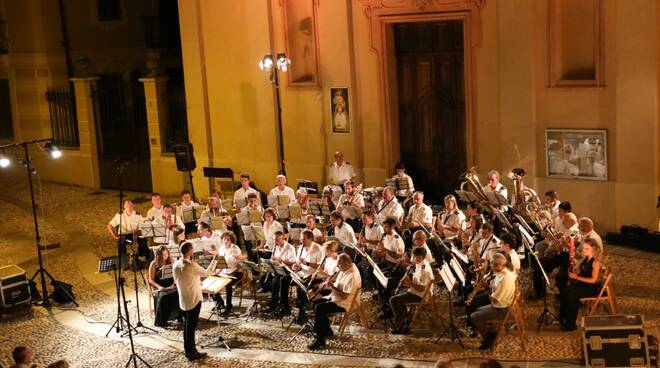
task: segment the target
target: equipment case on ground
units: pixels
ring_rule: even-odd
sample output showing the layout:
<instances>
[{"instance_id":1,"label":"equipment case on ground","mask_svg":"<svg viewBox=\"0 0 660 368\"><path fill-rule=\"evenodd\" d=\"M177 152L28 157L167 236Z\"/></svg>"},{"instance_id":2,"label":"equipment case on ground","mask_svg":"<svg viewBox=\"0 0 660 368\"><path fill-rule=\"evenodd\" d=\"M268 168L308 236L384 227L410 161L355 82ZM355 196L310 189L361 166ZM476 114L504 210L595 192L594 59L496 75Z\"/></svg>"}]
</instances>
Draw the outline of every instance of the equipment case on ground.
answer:
<instances>
[{"instance_id":1,"label":"equipment case on ground","mask_svg":"<svg viewBox=\"0 0 660 368\"><path fill-rule=\"evenodd\" d=\"M648 340L644 330L644 318L640 315L608 315L604 316L587 316L582 319L582 334L585 363L586 367L648 367L650 364L648 346Z\"/></svg>"}]
</instances>

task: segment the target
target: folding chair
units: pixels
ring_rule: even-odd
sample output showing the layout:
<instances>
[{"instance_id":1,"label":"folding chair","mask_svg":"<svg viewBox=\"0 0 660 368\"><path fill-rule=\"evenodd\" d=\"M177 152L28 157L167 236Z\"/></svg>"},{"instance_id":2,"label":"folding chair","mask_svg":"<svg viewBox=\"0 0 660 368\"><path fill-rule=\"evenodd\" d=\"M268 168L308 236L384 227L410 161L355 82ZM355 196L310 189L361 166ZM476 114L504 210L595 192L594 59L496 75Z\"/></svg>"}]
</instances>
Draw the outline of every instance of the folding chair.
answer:
<instances>
[{"instance_id":1,"label":"folding chair","mask_svg":"<svg viewBox=\"0 0 660 368\"><path fill-rule=\"evenodd\" d=\"M593 315L597 308L600 303L604 304L607 306L609 314L612 315L616 314L617 305L616 300L613 289L611 283L612 275L611 271L608 267L605 272L606 277L604 282L599 293L596 297L585 298L581 298L580 302L584 304L587 309L587 316Z\"/></svg>"},{"instance_id":2,"label":"folding chair","mask_svg":"<svg viewBox=\"0 0 660 368\"><path fill-rule=\"evenodd\" d=\"M522 350L527 353L527 345L526 322L524 312L521 305L521 293L519 288L516 288L513 304L509 308L503 320L499 321L489 321L488 323L492 324L496 327L497 331L495 340L490 350L494 350L499 339L506 326L515 323L516 328Z\"/></svg>"},{"instance_id":3,"label":"folding chair","mask_svg":"<svg viewBox=\"0 0 660 368\"><path fill-rule=\"evenodd\" d=\"M419 313L424 307L428 307L431 310L425 312L431 319L435 328L438 329L440 326L439 320L436 310L437 312L435 301L433 297L433 289L435 285L435 279L430 284L424 291L423 296L420 302L405 303L406 307L409 307L410 325L412 326L416 320Z\"/></svg>"},{"instance_id":4,"label":"folding chair","mask_svg":"<svg viewBox=\"0 0 660 368\"><path fill-rule=\"evenodd\" d=\"M339 336L342 336L349 321L351 317L358 316L360 322L365 329L369 328L368 320L366 314L363 309L360 301L361 289L358 289L354 295L352 300L351 305L348 311L335 314L335 319L341 315L341 320L339 328Z\"/></svg>"}]
</instances>

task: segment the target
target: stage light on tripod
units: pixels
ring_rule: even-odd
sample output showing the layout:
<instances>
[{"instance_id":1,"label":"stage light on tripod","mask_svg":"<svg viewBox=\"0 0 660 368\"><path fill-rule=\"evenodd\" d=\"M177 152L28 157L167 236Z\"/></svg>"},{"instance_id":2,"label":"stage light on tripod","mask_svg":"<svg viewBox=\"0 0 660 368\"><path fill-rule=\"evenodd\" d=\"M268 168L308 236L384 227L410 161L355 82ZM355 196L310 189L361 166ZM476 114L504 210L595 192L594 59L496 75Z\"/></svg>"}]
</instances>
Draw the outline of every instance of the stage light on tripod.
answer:
<instances>
[{"instance_id":1,"label":"stage light on tripod","mask_svg":"<svg viewBox=\"0 0 660 368\"><path fill-rule=\"evenodd\" d=\"M46 143L45 148L46 150L53 159L57 159L61 157L62 156L62 152L56 146L49 142L50 143Z\"/></svg>"},{"instance_id":2,"label":"stage light on tripod","mask_svg":"<svg viewBox=\"0 0 660 368\"><path fill-rule=\"evenodd\" d=\"M0 168L6 168L9 166L10 166L11 161L2 153L1 155L0 153Z\"/></svg>"}]
</instances>

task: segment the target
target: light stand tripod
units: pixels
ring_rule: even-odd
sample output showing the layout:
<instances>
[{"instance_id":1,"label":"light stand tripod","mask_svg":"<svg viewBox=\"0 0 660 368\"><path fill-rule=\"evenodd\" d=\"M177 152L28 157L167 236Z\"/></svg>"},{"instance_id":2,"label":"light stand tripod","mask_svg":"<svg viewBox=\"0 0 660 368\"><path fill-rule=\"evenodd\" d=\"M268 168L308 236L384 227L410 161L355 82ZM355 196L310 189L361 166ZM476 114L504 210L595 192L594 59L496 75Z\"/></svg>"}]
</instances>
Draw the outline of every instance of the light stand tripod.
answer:
<instances>
[{"instance_id":1,"label":"light stand tripod","mask_svg":"<svg viewBox=\"0 0 660 368\"><path fill-rule=\"evenodd\" d=\"M137 328L143 328L149 332L142 332L143 333L153 333L158 334L158 331L142 324L140 315L139 296L139 291L137 275L138 271L140 273L143 283L146 284L146 281L141 269L138 269L138 250L134 248L132 257L133 265L133 273L136 302L137 322L134 327L129 325L129 330L132 328L135 334L141 333ZM121 335L123 337L131 331L128 331ZM131 243L135 246L135 241ZM150 294L148 297L152 297Z\"/></svg>"},{"instance_id":2,"label":"light stand tripod","mask_svg":"<svg viewBox=\"0 0 660 368\"><path fill-rule=\"evenodd\" d=\"M130 330L132 327L128 320L128 316L124 317L121 312L120 291L123 291L123 284L122 269L127 262L126 256L122 256L122 244L124 240L121 235L122 225L123 201L123 187L122 183L123 171L128 164L117 159L115 162L115 169L117 170L119 181L119 218L117 246L118 265L115 266L115 273L117 305L117 316L114 322L104 336L108 337L109 333L115 328L117 334L126 327Z\"/></svg>"},{"instance_id":3,"label":"light stand tripod","mask_svg":"<svg viewBox=\"0 0 660 368\"><path fill-rule=\"evenodd\" d=\"M42 294L42 306L46 307L50 307L50 303L46 281L46 276L50 279L52 284L66 295L70 301L79 306L73 297L43 266L41 238L39 232L37 213L37 204L35 203L34 190L32 180L32 175L37 173L32 165L32 159L29 154L28 149L28 145L33 144L46 143L46 148L50 144L52 149L52 139L40 139L38 140L26 141L19 143L13 143L6 145L0 146L0 149L22 147L25 159L25 165L27 174L30 193L31 204L34 226L35 238L39 267L31 278L32 282L39 274ZM51 155L55 158L60 156Z\"/></svg>"},{"instance_id":4,"label":"light stand tripod","mask_svg":"<svg viewBox=\"0 0 660 368\"><path fill-rule=\"evenodd\" d=\"M130 320L128 308L128 302L125 295L124 285L125 281L123 277L120 276L118 279L118 284L121 291L121 294L124 305L124 309L126 316L126 323L128 327L127 331L130 343L131 349L131 354L128 361L125 366L125 368L129 367L132 361L134 368L137 368L138 364L138 360L148 367L151 368L151 366L141 357L135 352L135 348L132 333L132 329L130 324Z\"/></svg>"}]
</instances>

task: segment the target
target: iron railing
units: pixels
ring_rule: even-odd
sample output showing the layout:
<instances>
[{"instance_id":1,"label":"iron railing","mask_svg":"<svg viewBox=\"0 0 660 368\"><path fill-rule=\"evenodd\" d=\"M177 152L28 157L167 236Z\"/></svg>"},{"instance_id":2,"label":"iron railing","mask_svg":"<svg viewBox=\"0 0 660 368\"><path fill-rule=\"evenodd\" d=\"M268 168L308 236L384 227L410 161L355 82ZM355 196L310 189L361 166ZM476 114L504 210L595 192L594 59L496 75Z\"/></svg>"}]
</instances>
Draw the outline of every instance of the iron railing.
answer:
<instances>
[{"instance_id":1,"label":"iron railing","mask_svg":"<svg viewBox=\"0 0 660 368\"><path fill-rule=\"evenodd\" d=\"M54 144L63 147L80 147L78 124L76 111L75 94L67 87L51 87L47 88L46 96L49 106L51 126Z\"/></svg>"}]
</instances>

